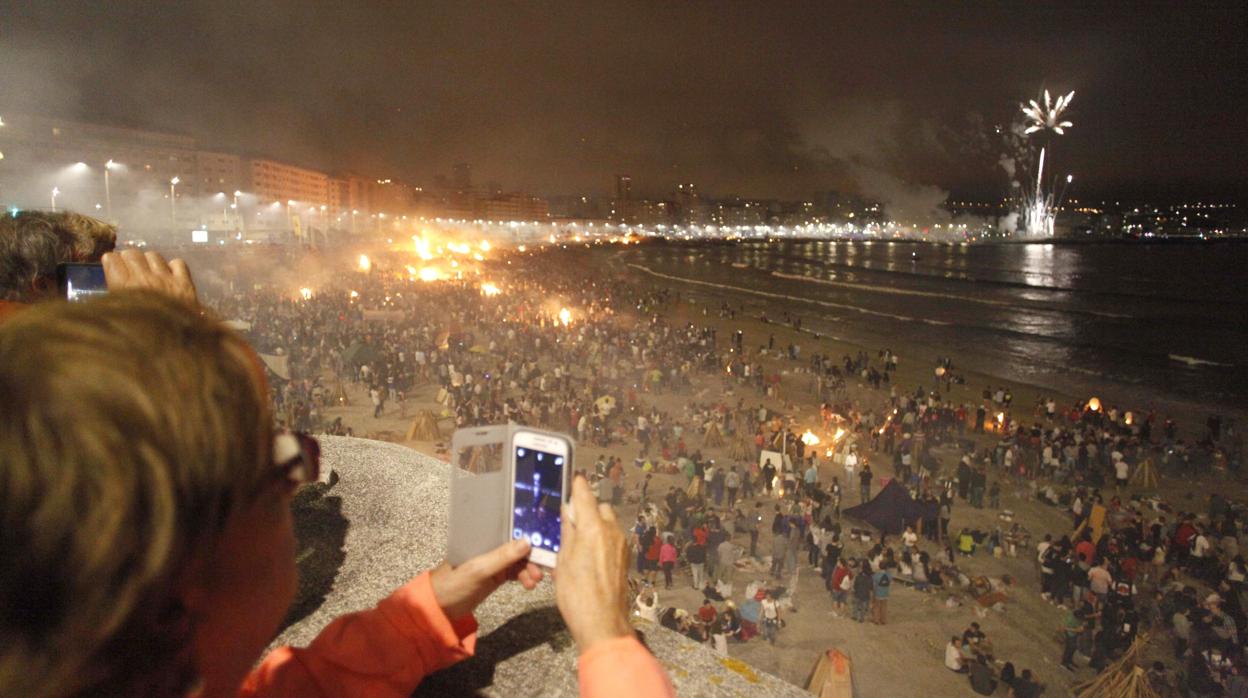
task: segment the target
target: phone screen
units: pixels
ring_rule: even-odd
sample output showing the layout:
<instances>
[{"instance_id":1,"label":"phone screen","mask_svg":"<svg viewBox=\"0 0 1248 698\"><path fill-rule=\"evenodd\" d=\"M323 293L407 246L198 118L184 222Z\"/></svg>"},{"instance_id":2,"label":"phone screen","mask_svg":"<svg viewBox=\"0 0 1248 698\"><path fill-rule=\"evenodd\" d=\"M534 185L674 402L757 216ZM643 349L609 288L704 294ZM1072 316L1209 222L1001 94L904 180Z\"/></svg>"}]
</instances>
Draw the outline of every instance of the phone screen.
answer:
<instances>
[{"instance_id":1,"label":"phone screen","mask_svg":"<svg viewBox=\"0 0 1248 698\"><path fill-rule=\"evenodd\" d=\"M565 458L560 455L524 447L516 447L515 467L513 539L526 538L533 547L557 553L560 545L561 515Z\"/></svg>"},{"instance_id":2,"label":"phone screen","mask_svg":"<svg viewBox=\"0 0 1248 698\"><path fill-rule=\"evenodd\" d=\"M97 264L65 264L60 272L63 291L65 299L71 301L80 301L95 295L105 294L107 290L106 280L102 266Z\"/></svg>"}]
</instances>

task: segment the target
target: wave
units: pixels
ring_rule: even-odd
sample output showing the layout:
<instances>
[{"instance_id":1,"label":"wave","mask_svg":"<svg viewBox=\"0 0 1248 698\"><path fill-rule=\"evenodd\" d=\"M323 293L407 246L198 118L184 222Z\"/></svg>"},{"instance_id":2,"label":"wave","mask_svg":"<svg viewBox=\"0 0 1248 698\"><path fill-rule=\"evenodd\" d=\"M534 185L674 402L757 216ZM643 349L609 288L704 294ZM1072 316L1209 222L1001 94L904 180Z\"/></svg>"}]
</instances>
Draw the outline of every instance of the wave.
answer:
<instances>
[{"instance_id":1,"label":"wave","mask_svg":"<svg viewBox=\"0 0 1248 698\"><path fill-rule=\"evenodd\" d=\"M1202 366L1211 366L1230 367L1235 364L1219 362L1193 357L1183 355L1169 354L1168 358L1173 361L1185 364L1191 367Z\"/></svg>"},{"instance_id":2,"label":"wave","mask_svg":"<svg viewBox=\"0 0 1248 698\"><path fill-rule=\"evenodd\" d=\"M771 275L775 277L875 293L949 299L1008 308L1022 308L1055 312L1069 312L1116 319L1135 319L1132 315L1081 309L1071 309L1059 310L1052 308L1035 306L1013 302L988 299L965 295L876 286L868 284L835 281L796 274L772 271Z\"/></svg>"},{"instance_id":3,"label":"wave","mask_svg":"<svg viewBox=\"0 0 1248 698\"><path fill-rule=\"evenodd\" d=\"M629 262L628 266L637 269L653 276L679 282L744 293L770 298L819 305L826 307L842 309L865 314L911 322L919 322L931 325L949 326L953 323L927 318L921 318L872 310L858 306L819 300L785 294L776 293L725 284L721 284L661 273L639 264Z\"/></svg>"}]
</instances>

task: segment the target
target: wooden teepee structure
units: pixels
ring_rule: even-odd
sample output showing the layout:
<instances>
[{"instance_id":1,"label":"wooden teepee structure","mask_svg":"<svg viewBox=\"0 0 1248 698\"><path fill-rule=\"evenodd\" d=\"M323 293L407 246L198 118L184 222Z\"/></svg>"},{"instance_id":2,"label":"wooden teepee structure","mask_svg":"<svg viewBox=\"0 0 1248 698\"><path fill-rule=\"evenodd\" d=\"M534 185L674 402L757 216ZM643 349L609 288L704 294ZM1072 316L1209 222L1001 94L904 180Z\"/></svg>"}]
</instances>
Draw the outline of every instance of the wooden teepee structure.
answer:
<instances>
[{"instance_id":1,"label":"wooden teepee structure","mask_svg":"<svg viewBox=\"0 0 1248 698\"><path fill-rule=\"evenodd\" d=\"M749 461L753 459L754 451L753 443L744 438L739 438L734 440L730 448L729 457L735 460Z\"/></svg>"},{"instance_id":2,"label":"wooden teepee structure","mask_svg":"<svg viewBox=\"0 0 1248 698\"><path fill-rule=\"evenodd\" d=\"M428 441L435 441L441 438L437 416L430 410L426 409L418 412L413 421L407 433L407 440Z\"/></svg>"},{"instance_id":3,"label":"wooden teepee structure","mask_svg":"<svg viewBox=\"0 0 1248 698\"><path fill-rule=\"evenodd\" d=\"M1073 694L1079 698L1162 698L1150 683L1146 671L1137 664L1137 659L1147 645L1149 637L1147 633L1141 633L1124 654L1095 678L1075 686Z\"/></svg>"},{"instance_id":4,"label":"wooden teepee structure","mask_svg":"<svg viewBox=\"0 0 1248 698\"><path fill-rule=\"evenodd\" d=\"M722 447L724 444L724 440L720 430L717 424L712 422L705 432L703 443L703 448Z\"/></svg>"},{"instance_id":5,"label":"wooden teepee structure","mask_svg":"<svg viewBox=\"0 0 1248 698\"><path fill-rule=\"evenodd\" d=\"M1158 482L1154 470L1153 464L1151 459L1145 459L1136 466L1135 473L1132 475L1131 482L1146 488L1157 488Z\"/></svg>"}]
</instances>

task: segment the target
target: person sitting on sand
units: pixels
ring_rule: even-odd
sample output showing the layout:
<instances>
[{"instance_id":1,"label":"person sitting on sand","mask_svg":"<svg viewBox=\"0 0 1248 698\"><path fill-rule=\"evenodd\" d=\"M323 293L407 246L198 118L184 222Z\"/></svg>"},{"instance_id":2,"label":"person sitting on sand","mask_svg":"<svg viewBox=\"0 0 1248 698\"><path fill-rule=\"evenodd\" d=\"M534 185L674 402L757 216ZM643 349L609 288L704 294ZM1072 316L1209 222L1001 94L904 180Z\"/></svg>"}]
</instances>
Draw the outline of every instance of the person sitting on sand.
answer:
<instances>
[{"instance_id":1,"label":"person sitting on sand","mask_svg":"<svg viewBox=\"0 0 1248 698\"><path fill-rule=\"evenodd\" d=\"M963 661L962 651L963 641L961 637L954 635L946 646L945 651L945 665L949 670L960 673L964 673L968 670Z\"/></svg>"}]
</instances>

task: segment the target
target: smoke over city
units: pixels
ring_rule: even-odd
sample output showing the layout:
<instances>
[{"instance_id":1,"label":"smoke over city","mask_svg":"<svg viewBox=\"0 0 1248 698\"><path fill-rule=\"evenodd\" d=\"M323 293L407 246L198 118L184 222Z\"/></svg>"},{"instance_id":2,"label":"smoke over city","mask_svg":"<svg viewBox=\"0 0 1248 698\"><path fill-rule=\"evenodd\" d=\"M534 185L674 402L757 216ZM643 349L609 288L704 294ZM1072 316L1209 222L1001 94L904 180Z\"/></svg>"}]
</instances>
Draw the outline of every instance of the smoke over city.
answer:
<instances>
[{"instance_id":1,"label":"smoke over city","mask_svg":"<svg viewBox=\"0 0 1248 698\"><path fill-rule=\"evenodd\" d=\"M620 5L581 12L538 5L487 16L472 8L314 8L254 3L175 7L130 16L111 3L69 13L38 3L12 11L0 53L0 108L188 133L210 147L268 156L330 171L351 170L428 185L457 162L472 162L482 181L538 193L609 193L613 174L629 173L641 195L660 197L686 181L717 195L802 199L829 190L894 200L910 214L915 191L930 199L930 187L994 198L1004 194L996 164L969 160L965 152L942 148L924 135L962 128L970 114L998 123L1042 81L1061 75L1059 88L1121 86L1113 103L1082 105L1083 128L1065 143L1066 161L1092 194L1139 184L1137 164L1166 162L1171 183L1154 188L1173 191L1176 181L1224 191L1241 185L1208 180L1246 137L1218 115L1217 105L1182 119L1166 117L1172 106L1152 99L1167 79L1216 102L1244 89L1188 69L1194 61L1244 52L1213 41L1172 53L1166 63L1142 65L1135 39L1165 19L1126 19L1089 17L1028 22L1026 17L989 11L941 19L947 26L917 42L906 40L907 13L845 11L832 26L814 14L760 8L728 13L697 6L644 10ZM1169 131L1222 133L1225 147L1201 150ZM977 45L973 62L960 49L970 40ZM1110 141L1094 136L1111 129L1121 136Z\"/></svg>"}]
</instances>

